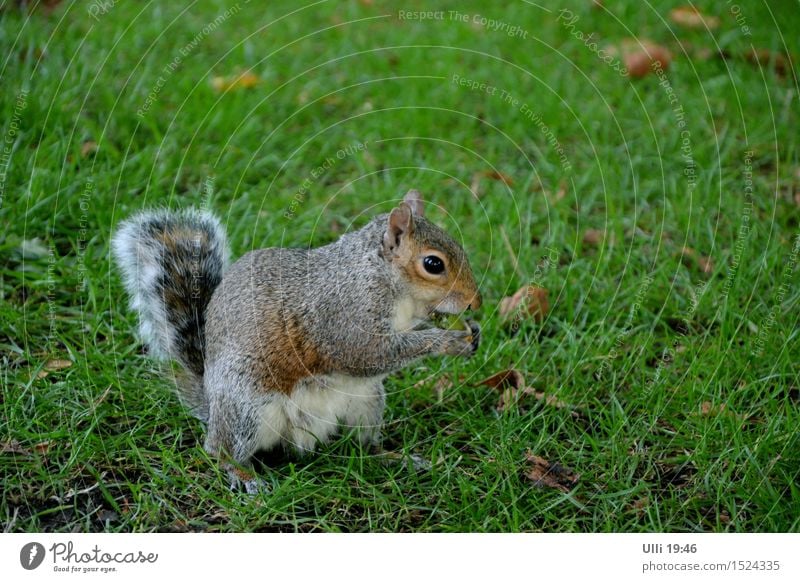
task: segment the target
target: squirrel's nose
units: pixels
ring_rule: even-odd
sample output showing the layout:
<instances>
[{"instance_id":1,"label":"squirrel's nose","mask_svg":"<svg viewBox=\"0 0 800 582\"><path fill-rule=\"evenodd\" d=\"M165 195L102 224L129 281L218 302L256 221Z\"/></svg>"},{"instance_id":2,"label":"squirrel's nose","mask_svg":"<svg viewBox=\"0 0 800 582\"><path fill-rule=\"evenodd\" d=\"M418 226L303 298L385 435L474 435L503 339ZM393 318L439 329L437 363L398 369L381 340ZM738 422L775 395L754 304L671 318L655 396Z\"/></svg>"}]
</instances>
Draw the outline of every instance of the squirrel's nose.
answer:
<instances>
[{"instance_id":1,"label":"squirrel's nose","mask_svg":"<svg viewBox=\"0 0 800 582\"><path fill-rule=\"evenodd\" d=\"M475 310L479 309L482 303L482 299L481 295L479 291L476 291L475 295L474 295L470 304L469 305L469 309L474 310Z\"/></svg>"}]
</instances>

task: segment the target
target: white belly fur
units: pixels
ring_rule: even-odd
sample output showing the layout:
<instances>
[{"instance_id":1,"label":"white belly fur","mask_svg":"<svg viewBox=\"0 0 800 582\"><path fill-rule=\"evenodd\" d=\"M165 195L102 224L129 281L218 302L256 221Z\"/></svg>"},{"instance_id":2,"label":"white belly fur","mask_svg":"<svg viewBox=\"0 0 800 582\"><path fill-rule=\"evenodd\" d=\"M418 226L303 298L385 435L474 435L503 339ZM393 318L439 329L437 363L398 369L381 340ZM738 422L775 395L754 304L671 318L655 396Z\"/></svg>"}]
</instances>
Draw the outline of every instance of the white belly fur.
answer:
<instances>
[{"instance_id":1,"label":"white belly fur","mask_svg":"<svg viewBox=\"0 0 800 582\"><path fill-rule=\"evenodd\" d=\"M383 376L360 378L338 375L307 378L299 382L289 395L275 394L260 409L261 424L259 430L259 449L269 450L279 445L292 448L301 453L313 450L317 443L324 443L337 433L340 426L359 428L359 439L365 443L375 443L378 439L383 418L384 402Z\"/></svg>"}]
</instances>

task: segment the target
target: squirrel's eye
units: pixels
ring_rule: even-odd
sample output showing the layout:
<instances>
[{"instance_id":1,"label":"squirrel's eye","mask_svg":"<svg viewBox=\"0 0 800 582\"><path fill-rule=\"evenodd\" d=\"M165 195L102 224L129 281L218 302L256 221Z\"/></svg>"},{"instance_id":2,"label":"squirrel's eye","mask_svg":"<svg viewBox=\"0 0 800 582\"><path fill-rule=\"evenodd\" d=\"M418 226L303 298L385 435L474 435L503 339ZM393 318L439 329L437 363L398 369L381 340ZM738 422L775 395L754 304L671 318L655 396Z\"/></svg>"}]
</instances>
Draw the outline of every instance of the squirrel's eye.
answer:
<instances>
[{"instance_id":1,"label":"squirrel's eye","mask_svg":"<svg viewBox=\"0 0 800 582\"><path fill-rule=\"evenodd\" d=\"M423 265L425 269L428 273L435 274L440 274L444 272L445 267L442 259L434 255L430 255L423 258Z\"/></svg>"}]
</instances>

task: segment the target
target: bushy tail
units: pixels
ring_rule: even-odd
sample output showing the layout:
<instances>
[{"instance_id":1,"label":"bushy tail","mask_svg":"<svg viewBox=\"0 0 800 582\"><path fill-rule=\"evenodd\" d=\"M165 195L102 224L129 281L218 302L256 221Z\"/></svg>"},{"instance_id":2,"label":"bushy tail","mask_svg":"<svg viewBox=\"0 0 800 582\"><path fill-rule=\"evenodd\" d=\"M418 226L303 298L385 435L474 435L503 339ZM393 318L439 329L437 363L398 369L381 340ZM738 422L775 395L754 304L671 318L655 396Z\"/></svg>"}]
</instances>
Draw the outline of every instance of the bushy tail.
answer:
<instances>
[{"instance_id":1,"label":"bushy tail","mask_svg":"<svg viewBox=\"0 0 800 582\"><path fill-rule=\"evenodd\" d=\"M123 222L114 236L112 243L114 256L122 272L126 289L131 299L131 306L139 315L139 331L150 355L156 358L177 360L186 372L178 381L179 395L193 413L204 420L207 415L207 404L202 384L204 370L205 312L214 290L220 283L229 259L225 233L218 219L210 213L191 209L180 211L157 210L143 212Z\"/></svg>"}]
</instances>

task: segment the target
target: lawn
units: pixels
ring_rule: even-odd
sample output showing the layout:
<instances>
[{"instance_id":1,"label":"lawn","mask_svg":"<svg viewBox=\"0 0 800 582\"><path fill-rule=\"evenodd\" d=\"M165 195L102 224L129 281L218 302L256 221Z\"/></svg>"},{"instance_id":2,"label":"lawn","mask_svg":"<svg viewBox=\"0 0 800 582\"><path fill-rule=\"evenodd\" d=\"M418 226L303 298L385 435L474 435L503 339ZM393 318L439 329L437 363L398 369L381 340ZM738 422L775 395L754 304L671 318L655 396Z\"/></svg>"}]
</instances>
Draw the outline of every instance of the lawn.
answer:
<instances>
[{"instance_id":1,"label":"lawn","mask_svg":"<svg viewBox=\"0 0 800 582\"><path fill-rule=\"evenodd\" d=\"M4 531L800 531L799 282L800 150L798 80L789 55L800 56L800 11L796 2L698 2L710 28L677 26L669 11L684 2L515 2L503 7L489 2L272 2L205 0L190 3L60 2L26 11L7 1L0 5L0 127L3 137L0 165L0 519ZM394 458L361 449L351 434L304 459L266 457L259 468L273 492L255 497L228 491L226 476L202 450L203 427L179 406L166 373L144 355L108 244L118 222L142 208L205 206L223 218L235 257L260 246L321 246L390 207L411 187L427 198L429 216L464 243L483 294L481 350L471 360L428 359L389 377L384 446ZM515 330L497 313L501 300L526 284L547 289L550 307L542 321L526 317ZM642 50L637 41L659 44L671 53L671 62L637 79L622 73L627 51ZM499 391L479 382L514 367L528 386L498 410ZM403 456L416 454L431 462L430 470L416 470ZM549 464L550 474L537 476L534 456Z\"/></svg>"}]
</instances>

